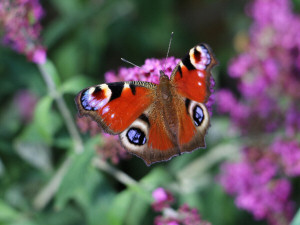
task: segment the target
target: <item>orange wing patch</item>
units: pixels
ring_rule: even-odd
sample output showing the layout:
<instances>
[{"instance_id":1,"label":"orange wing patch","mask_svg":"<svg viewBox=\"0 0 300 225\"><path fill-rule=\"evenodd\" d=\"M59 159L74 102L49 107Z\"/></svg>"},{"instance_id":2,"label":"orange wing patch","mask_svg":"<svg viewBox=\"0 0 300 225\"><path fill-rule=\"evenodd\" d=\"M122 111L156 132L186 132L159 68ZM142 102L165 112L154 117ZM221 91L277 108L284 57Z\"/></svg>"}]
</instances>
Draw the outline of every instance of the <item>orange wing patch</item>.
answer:
<instances>
[{"instance_id":1,"label":"orange wing patch","mask_svg":"<svg viewBox=\"0 0 300 225\"><path fill-rule=\"evenodd\" d=\"M210 78L211 74L210 71L213 66L217 64L217 63L211 50L208 46L204 44L200 44L191 49L188 54L184 57L176 68L170 80L177 89L178 93L187 98L194 101L204 103L206 102L210 94Z\"/></svg>"},{"instance_id":2,"label":"orange wing patch","mask_svg":"<svg viewBox=\"0 0 300 225\"><path fill-rule=\"evenodd\" d=\"M136 91L135 95L132 93L130 88L124 88L120 97L113 100L109 102L102 108L97 112L107 126L116 133L119 133L126 129L130 124L146 110L152 101L151 95L149 89L142 87L136 87Z\"/></svg>"},{"instance_id":3,"label":"orange wing patch","mask_svg":"<svg viewBox=\"0 0 300 225\"><path fill-rule=\"evenodd\" d=\"M206 71L200 70L188 70L188 68L182 64L181 69L181 74L178 70L176 74L175 73L174 82L177 89L178 93L185 97L198 102L205 102L208 96L208 85L206 79L207 75ZM181 75L182 72L182 77Z\"/></svg>"},{"instance_id":4,"label":"orange wing patch","mask_svg":"<svg viewBox=\"0 0 300 225\"><path fill-rule=\"evenodd\" d=\"M132 82L120 82L118 83L97 85L84 90L78 94L75 100L78 108L80 116L89 116L99 123L107 133L117 134L123 131L150 106L153 100L155 89L153 85L148 89L147 82L139 83L146 86L137 86Z\"/></svg>"},{"instance_id":5,"label":"orange wing patch","mask_svg":"<svg viewBox=\"0 0 300 225\"><path fill-rule=\"evenodd\" d=\"M190 116L186 113L182 113L180 117L179 124L179 142L180 146L181 146L188 143L192 140L195 135L197 131L193 122Z\"/></svg>"},{"instance_id":6,"label":"orange wing patch","mask_svg":"<svg viewBox=\"0 0 300 225\"><path fill-rule=\"evenodd\" d=\"M148 145L150 148L165 151L174 148L174 145L171 140L167 133L166 129L163 124L163 121L157 121L162 119L160 118L155 118L151 124L149 132L149 140Z\"/></svg>"}]
</instances>

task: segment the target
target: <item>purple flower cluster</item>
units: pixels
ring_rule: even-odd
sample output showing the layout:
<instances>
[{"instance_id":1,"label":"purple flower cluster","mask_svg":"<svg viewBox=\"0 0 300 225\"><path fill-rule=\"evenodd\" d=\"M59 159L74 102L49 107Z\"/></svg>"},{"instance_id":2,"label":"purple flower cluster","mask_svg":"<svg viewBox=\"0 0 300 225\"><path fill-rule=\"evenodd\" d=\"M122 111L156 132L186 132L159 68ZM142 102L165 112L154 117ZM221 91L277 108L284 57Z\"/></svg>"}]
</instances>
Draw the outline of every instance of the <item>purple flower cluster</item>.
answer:
<instances>
[{"instance_id":1,"label":"purple flower cluster","mask_svg":"<svg viewBox=\"0 0 300 225\"><path fill-rule=\"evenodd\" d=\"M267 219L270 224L289 224L293 210L293 204L290 199L292 188L290 181L292 177L300 175L299 165L300 143L295 139L300 130L300 34L300 16L292 13L291 0L255 0L247 8L247 13L254 19L250 28L248 44L244 51L230 62L228 72L231 77L238 79L238 89L240 93L240 98L235 97L233 93L227 90L220 91L217 96L218 109L222 113L228 113L234 128L244 136L252 141L243 148L241 161L233 163L226 163L223 167L220 180L226 191L230 194L235 196L237 206L250 212L258 219Z\"/></svg>"},{"instance_id":2,"label":"purple flower cluster","mask_svg":"<svg viewBox=\"0 0 300 225\"><path fill-rule=\"evenodd\" d=\"M106 82L111 83L109 82L128 81L137 81L137 80L150 82L158 84L159 83L160 71L163 70L166 75L170 77L173 70L180 60L173 57L168 57L170 58L158 60L154 58L145 60L145 64L140 67L124 68L125 67L120 68L117 74L115 72L111 71L105 73L105 78Z\"/></svg>"},{"instance_id":3,"label":"purple flower cluster","mask_svg":"<svg viewBox=\"0 0 300 225\"><path fill-rule=\"evenodd\" d=\"M211 225L209 222L202 220L199 214L198 215L198 210L194 208L190 208L187 204L183 204L177 211L169 206L174 202L174 198L171 193L167 191L163 188L159 187L153 191L152 195L154 199L154 204L153 202L152 206L155 211L162 212L163 214L156 217L154 223L156 225Z\"/></svg>"},{"instance_id":4,"label":"purple flower cluster","mask_svg":"<svg viewBox=\"0 0 300 225\"><path fill-rule=\"evenodd\" d=\"M46 60L46 52L44 47L40 44L39 37L41 29L41 26L39 22L43 15L43 10L38 0L0 0L0 28L2 28L4 32L3 43L13 48L14 50L27 56L28 59L33 62L39 64L43 64Z\"/></svg>"},{"instance_id":5,"label":"purple flower cluster","mask_svg":"<svg viewBox=\"0 0 300 225\"><path fill-rule=\"evenodd\" d=\"M281 176L288 170L292 170L289 172L296 176L294 169L294 165L300 163L299 158L295 160L288 157L282 157L285 152L286 148L294 153L299 154L300 150L300 145L295 148L290 148L291 142L277 141L268 149L263 150L249 147L244 149L242 154L242 158L240 161L233 163L227 163L222 165L222 169L223 173L220 178L220 181L222 185L229 194L236 196L235 202L238 207L247 210L253 214L256 219L267 219L271 225L281 225L288 224L293 214L293 203L290 199L291 191L291 184L289 180L286 176ZM291 162L294 164L286 164Z\"/></svg>"},{"instance_id":6,"label":"purple flower cluster","mask_svg":"<svg viewBox=\"0 0 300 225\"><path fill-rule=\"evenodd\" d=\"M300 98L299 88L300 86L300 32L300 16L292 13L291 5L289 0L255 0L247 10L254 20L250 30L250 34L249 43L246 50L231 61L228 72L230 76L239 79L239 90L243 98L239 101L230 93L226 91L218 93L219 108L221 112L225 112L230 114L232 120L237 127L242 128L248 133L249 127L253 127L253 122L250 118L256 118L256 125L263 131L275 131L279 126L284 126L286 131L289 135L293 135L296 131L300 129L300 108L299 104L295 104Z\"/></svg>"},{"instance_id":7,"label":"purple flower cluster","mask_svg":"<svg viewBox=\"0 0 300 225\"><path fill-rule=\"evenodd\" d=\"M76 121L79 128L82 133L89 133L91 137L92 136L96 135L96 134L101 132L101 129L97 123L98 122L93 121L90 117L77 117L77 121Z\"/></svg>"},{"instance_id":8,"label":"purple flower cluster","mask_svg":"<svg viewBox=\"0 0 300 225\"><path fill-rule=\"evenodd\" d=\"M168 207L174 202L174 198L172 194L164 189L165 188L160 187L156 189L152 192L152 197L153 197L155 201L153 202L152 207L155 211L159 211L157 212L164 210L162 209Z\"/></svg>"}]
</instances>

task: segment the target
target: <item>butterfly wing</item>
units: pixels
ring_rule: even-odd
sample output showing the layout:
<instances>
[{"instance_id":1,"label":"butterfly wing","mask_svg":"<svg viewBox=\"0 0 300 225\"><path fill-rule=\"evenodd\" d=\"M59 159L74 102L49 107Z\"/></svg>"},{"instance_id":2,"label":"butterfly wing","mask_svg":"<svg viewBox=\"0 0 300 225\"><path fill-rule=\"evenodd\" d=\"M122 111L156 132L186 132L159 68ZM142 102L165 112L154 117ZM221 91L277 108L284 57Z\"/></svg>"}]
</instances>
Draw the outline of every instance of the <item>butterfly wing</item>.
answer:
<instances>
[{"instance_id":1,"label":"butterfly wing","mask_svg":"<svg viewBox=\"0 0 300 225\"><path fill-rule=\"evenodd\" d=\"M174 143L169 131L167 130L165 122L161 114L162 106L160 101L157 101L156 90L157 85L151 83L138 81L121 82L97 85L85 89L80 92L75 99L80 116L89 116L103 127L104 131L111 134L119 134L120 139L122 146L130 152L142 158L148 166L149 165L158 161L166 160L175 155L180 153L179 149Z\"/></svg>"},{"instance_id":2,"label":"butterfly wing","mask_svg":"<svg viewBox=\"0 0 300 225\"><path fill-rule=\"evenodd\" d=\"M210 71L213 66L217 64L217 62L210 48L205 44L200 44L191 49L188 54L184 57L174 70L171 76L171 80L172 84L176 87L177 92L181 95L189 99L197 102L206 103L210 94L210 85L211 73Z\"/></svg>"},{"instance_id":3,"label":"butterfly wing","mask_svg":"<svg viewBox=\"0 0 300 225\"><path fill-rule=\"evenodd\" d=\"M177 110L178 124L178 141L181 152L189 152L201 147L205 147L205 143L204 138L210 123L209 113L205 105L210 95L210 85L211 73L210 71L213 66L217 64L216 60L210 48L204 44L200 44L191 49L188 54L184 57L174 70L171 77L171 81L176 93L180 96L177 104L180 110Z\"/></svg>"},{"instance_id":4,"label":"butterfly wing","mask_svg":"<svg viewBox=\"0 0 300 225\"><path fill-rule=\"evenodd\" d=\"M180 154L180 151L175 142L174 139L167 128L165 122L161 113L156 106L156 102L136 120L123 132L120 135L120 139L123 146L129 151L134 154L143 159L148 166L153 163L169 159L173 156Z\"/></svg>"},{"instance_id":5,"label":"butterfly wing","mask_svg":"<svg viewBox=\"0 0 300 225\"><path fill-rule=\"evenodd\" d=\"M97 85L85 89L80 92L75 99L80 116L89 116L103 127L104 131L111 134L118 134L122 132L140 116L150 105L153 101L156 85L148 82L130 81L132 82L120 82Z\"/></svg>"}]
</instances>

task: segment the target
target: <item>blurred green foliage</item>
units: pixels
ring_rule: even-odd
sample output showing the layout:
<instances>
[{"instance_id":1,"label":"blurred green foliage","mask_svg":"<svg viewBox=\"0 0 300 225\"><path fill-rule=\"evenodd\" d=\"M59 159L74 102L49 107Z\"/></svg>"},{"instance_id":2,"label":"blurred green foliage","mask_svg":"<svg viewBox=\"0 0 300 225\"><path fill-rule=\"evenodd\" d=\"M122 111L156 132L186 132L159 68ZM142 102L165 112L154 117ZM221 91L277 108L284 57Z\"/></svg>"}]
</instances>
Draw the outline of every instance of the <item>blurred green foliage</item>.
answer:
<instances>
[{"instance_id":1,"label":"blurred green foliage","mask_svg":"<svg viewBox=\"0 0 300 225\"><path fill-rule=\"evenodd\" d=\"M178 157L166 162L147 167L139 158L134 157L130 160L121 162L117 167L138 181L139 185L125 187L107 173L99 171L91 162L96 153L94 149L95 143L102 141L98 135L93 138L84 135L85 151L80 155L74 153L69 135L55 104L36 66L8 48L0 46L0 100L2 104L0 110L0 225L71 225L128 224L132 225L145 224L153 224L155 214L151 208L151 191L161 185L173 191L179 205L186 203L193 207L197 207L204 219L214 224L230 225L237 224L266 224L252 220L252 216L236 208L232 199L226 195L214 178L218 173L218 165L225 158L235 154L241 140L225 137L229 125L225 118L214 116L207 140L207 149ZM234 48L234 38L237 33L248 31L249 19L245 16L244 8L247 1L233 0L189 0L185 1L137 0L54 0L42 2L46 13L43 23L43 38L50 60L46 67L53 76L59 91L63 94L75 119L76 109L73 98L83 87L104 82L104 72L126 65L119 59L123 57L139 65L147 58L161 58L165 57L171 32L175 32L170 54L180 59L193 45L202 42L209 43L219 61L219 65L213 72L218 88L235 86L226 74L227 63L236 52ZM34 204L37 193L46 185L68 156L70 165L53 200L44 209L37 209ZM19 90L29 90L39 98L31 123L23 122L14 99ZM300 2L295 0L296 10L300 8ZM212 160L211 164L206 163L208 159ZM223 155L217 155L225 149Z\"/></svg>"}]
</instances>

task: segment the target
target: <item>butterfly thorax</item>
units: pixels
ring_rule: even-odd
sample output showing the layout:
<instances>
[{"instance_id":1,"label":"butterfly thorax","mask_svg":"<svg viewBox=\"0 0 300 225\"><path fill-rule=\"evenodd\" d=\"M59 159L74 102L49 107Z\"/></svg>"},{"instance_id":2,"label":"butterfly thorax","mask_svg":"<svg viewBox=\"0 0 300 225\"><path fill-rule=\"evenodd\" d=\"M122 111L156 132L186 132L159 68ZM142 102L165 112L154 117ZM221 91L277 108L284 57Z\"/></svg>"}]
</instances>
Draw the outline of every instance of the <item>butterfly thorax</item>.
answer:
<instances>
[{"instance_id":1,"label":"butterfly thorax","mask_svg":"<svg viewBox=\"0 0 300 225\"><path fill-rule=\"evenodd\" d=\"M160 82L157 88L157 95L158 105L163 106L158 108L162 109L162 116L163 117L166 128L169 130L172 137L170 137L175 143L177 142L178 130L178 119L176 111L177 96L174 92L175 92L174 88L168 76L163 73L163 71L161 71Z\"/></svg>"}]
</instances>

